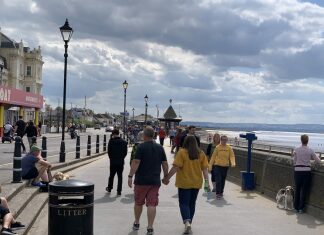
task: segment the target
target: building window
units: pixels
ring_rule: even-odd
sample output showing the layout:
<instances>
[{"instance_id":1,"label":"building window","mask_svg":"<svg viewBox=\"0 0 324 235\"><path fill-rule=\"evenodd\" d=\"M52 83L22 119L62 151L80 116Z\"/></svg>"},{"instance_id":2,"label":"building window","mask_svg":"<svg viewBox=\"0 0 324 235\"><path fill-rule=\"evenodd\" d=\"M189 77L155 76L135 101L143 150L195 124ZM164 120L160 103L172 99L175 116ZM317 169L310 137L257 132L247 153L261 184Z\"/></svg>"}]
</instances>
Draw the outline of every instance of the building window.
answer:
<instances>
[{"instance_id":1,"label":"building window","mask_svg":"<svg viewBox=\"0 0 324 235\"><path fill-rule=\"evenodd\" d=\"M31 92L31 88L30 87L26 87L26 92Z\"/></svg>"},{"instance_id":2,"label":"building window","mask_svg":"<svg viewBox=\"0 0 324 235\"><path fill-rule=\"evenodd\" d=\"M31 76L32 72L31 66L27 66L26 74L27 76Z\"/></svg>"}]
</instances>

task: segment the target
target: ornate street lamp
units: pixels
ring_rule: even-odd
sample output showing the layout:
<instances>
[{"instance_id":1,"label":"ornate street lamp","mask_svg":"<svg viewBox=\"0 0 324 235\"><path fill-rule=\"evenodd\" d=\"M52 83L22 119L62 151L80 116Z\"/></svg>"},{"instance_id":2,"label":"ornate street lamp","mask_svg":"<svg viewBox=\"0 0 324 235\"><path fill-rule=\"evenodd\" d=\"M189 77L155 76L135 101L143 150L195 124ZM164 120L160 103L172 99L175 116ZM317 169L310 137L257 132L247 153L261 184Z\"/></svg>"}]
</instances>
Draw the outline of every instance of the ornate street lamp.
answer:
<instances>
[{"instance_id":1,"label":"ornate street lamp","mask_svg":"<svg viewBox=\"0 0 324 235\"><path fill-rule=\"evenodd\" d=\"M148 103L148 98L147 93L145 97L144 96L145 104L145 126L147 123L147 112L148 105L147 101Z\"/></svg>"},{"instance_id":2,"label":"ornate street lamp","mask_svg":"<svg viewBox=\"0 0 324 235\"><path fill-rule=\"evenodd\" d=\"M125 136L126 132L126 93L128 85L127 81L125 80L123 84L124 92L124 118L123 133L123 137L125 140L126 134Z\"/></svg>"},{"instance_id":3,"label":"ornate street lamp","mask_svg":"<svg viewBox=\"0 0 324 235\"><path fill-rule=\"evenodd\" d=\"M0 85L2 85L2 74L4 66L4 61L2 57L0 55Z\"/></svg>"},{"instance_id":4,"label":"ornate street lamp","mask_svg":"<svg viewBox=\"0 0 324 235\"><path fill-rule=\"evenodd\" d=\"M62 120L62 138L60 150L60 157L59 161L61 162L65 162L65 144L64 140L65 130L65 120L66 100L66 89L67 69L67 62L68 52L67 54L68 47L68 43L71 38L73 33L73 29L69 26L68 20L67 18L65 23L61 28L60 26L60 30L64 43L65 41L65 48L64 59L65 57L64 64L64 78L63 97L63 101Z\"/></svg>"},{"instance_id":5,"label":"ornate street lamp","mask_svg":"<svg viewBox=\"0 0 324 235\"><path fill-rule=\"evenodd\" d=\"M133 116L133 122L134 120L134 114L135 108L132 108Z\"/></svg>"},{"instance_id":6,"label":"ornate street lamp","mask_svg":"<svg viewBox=\"0 0 324 235\"><path fill-rule=\"evenodd\" d=\"M156 107L157 111L157 120L159 117L159 107L157 103Z\"/></svg>"}]
</instances>

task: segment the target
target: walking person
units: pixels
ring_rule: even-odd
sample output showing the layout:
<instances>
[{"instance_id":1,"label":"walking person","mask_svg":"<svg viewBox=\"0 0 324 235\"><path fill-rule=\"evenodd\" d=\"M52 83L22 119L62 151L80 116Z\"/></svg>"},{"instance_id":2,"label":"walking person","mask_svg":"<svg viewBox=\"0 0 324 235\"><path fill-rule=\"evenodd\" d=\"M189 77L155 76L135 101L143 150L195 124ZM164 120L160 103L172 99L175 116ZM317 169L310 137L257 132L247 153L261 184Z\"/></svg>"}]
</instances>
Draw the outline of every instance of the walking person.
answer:
<instances>
[{"instance_id":1,"label":"walking person","mask_svg":"<svg viewBox=\"0 0 324 235\"><path fill-rule=\"evenodd\" d=\"M311 182L311 160L315 160L316 163L320 164L321 162L320 158L318 157L312 149L307 146L309 140L309 136L305 135L301 135L301 141L302 145L296 148L293 153L294 171L295 189L294 202L294 206L295 210L299 213L303 213L305 208L305 202L306 196L309 191Z\"/></svg>"},{"instance_id":2,"label":"walking person","mask_svg":"<svg viewBox=\"0 0 324 235\"><path fill-rule=\"evenodd\" d=\"M197 139L196 140L199 148L200 146L200 140L198 136L196 136L195 131L196 127L194 126L189 126L188 128L183 134L180 141L180 147L184 147L183 146L184 141L187 136L193 136Z\"/></svg>"},{"instance_id":3,"label":"walking person","mask_svg":"<svg viewBox=\"0 0 324 235\"><path fill-rule=\"evenodd\" d=\"M177 152L173 165L173 166L167 176L163 179L162 183L168 184L171 177L176 173L176 182L175 184L178 189L179 205L182 218L183 222L185 225L184 234L189 234L191 231L191 226L195 212L196 201L198 196L199 190L203 185L203 176L208 189L209 191L208 174L208 161L206 156L203 151L199 149L197 142L194 136L186 137L182 148Z\"/></svg>"},{"instance_id":4,"label":"walking person","mask_svg":"<svg viewBox=\"0 0 324 235\"><path fill-rule=\"evenodd\" d=\"M134 208L135 220L133 224L133 230L139 230L140 224L140 218L142 213L143 205L146 203L148 224L147 229L147 235L152 235L154 232L153 225L156 214L156 208L159 202L158 197L159 189L161 185L161 180L160 176L161 172L161 165L163 170L164 176L166 176L168 172L168 164L164 148L153 140L154 134L154 130L151 126L144 129L144 143L138 145L135 156L131 164L131 168L128 177L128 183L129 187L132 187L134 174L135 174L134 187L134 195L135 203Z\"/></svg>"},{"instance_id":5,"label":"walking person","mask_svg":"<svg viewBox=\"0 0 324 235\"><path fill-rule=\"evenodd\" d=\"M182 129L180 126L177 131L176 135L174 139L174 147L171 148L171 153L174 153L174 148L176 149L175 153L177 153L180 147L180 144L182 136Z\"/></svg>"},{"instance_id":6,"label":"walking person","mask_svg":"<svg viewBox=\"0 0 324 235\"><path fill-rule=\"evenodd\" d=\"M213 167L215 167L213 171L215 175L216 191L216 199L220 200L223 196L226 178L227 177L227 173L229 166L234 167L235 167L236 163L235 162L235 156L233 151L231 147L227 143L228 139L226 135L222 135L220 139L220 144L216 146L209 163L209 171L211 171Z\"/></svg>"},{"instance_id":7,"label":"walking person","mask_svg":"<svg viewBox=\"0 0 324 235\"><path fill-rule=\"evenodd\" d=\"M161 127L159 131L159 135L158 133L159 137L159 140L161 145L163 146L164 144L164 140L166 136L166 133L163 127Z\"/></svg>"},{"instance_id":8,"label":"walking person","mask_svg":"<svg viewBox=\"0 0 324 235\"><path fill-rule=\"evenodd\" d=\"M170 143L170 147L173 148L174 144L174 139L176 135L176 130L173 128L171 128L169 132Z\"/></svg>"},{"instance_id":9,"label":"walking person","mask_svg":"<svg viewBox=\"0 0 324 235\"><path fill-rule=\"evenodd\" d=\"M40 120L37 127L38 136L41 136L42 123Z\"/></svg>"},{"instance_id":10,"label":"walking person","mask_svg":"<svg viewBox=\"0 0 324 235\"><path fill-rule=\"evenodd\" d=\"M144 139L144 135L143 131L140 131L137 136L137 141L135 143L132 148L130 160L130 166L132 162L132 161L135 157L137 148L139 144L143 143Z\"/></svg>"},{"instance_id":11,"label":"walking person","mask_svg":"<svg viewBox=\"0 0 324 235\"><path fill-rule=\"evenodd\" d=\"M220 134L216 133L215 133L213 137L213 142L208 145L206 153L206 154L207 155L209 162L212 156L212 149L215 149L218 144L219 146L220 142ZM213 187L212 192L216 192L216 188L215 165L212 165L211 174L211 179Z\"/></svg>"},{"instance_id":12,"label":"walking person","mask_svg":"<svg viewBox=\"0 0 324 235\"><path fill-rule=\"evenodd\" d=\"M33 122L34 121L29 121L27 126L25 130L25 132L27 136L28 141L30 149L31 149L31 146L35 143L36 143L38 132L36 127Z\"/></svg>"},{"instance_id":13,"label":"walking person","mask_svg":"<svg viewBox=\"0 0 324 235\"><path fill-rule=\"evenodd\" d=\"M23 153L26 153L26 148L23 142L23 137L25 134L26 123L24 121L22 116L19 116L19 120L17 121L15 125L15 129L14 132L17 133L17 137L18 135L21 139L21 144L23 151Z\"/></svg>"},{"instance_id":14,"label":"walking person","mask_svg":"<svg viewBox=\"0 0 324 235\"><path fill-rule=\"evenodd\" d=\"M113 188L114 176L115 178L116 172L118 177L117 192L117 196L121 196L122 186L122 182L123 178L122 176L124 168L124 160L127 155L127 142L120 137L119 134L119 130L115 128L112 132L112 138L109 140L108 145L108 154L110 161L110 174L108 182L108 186L106 190L109 194Z\"/></svg>"}]
</instances>

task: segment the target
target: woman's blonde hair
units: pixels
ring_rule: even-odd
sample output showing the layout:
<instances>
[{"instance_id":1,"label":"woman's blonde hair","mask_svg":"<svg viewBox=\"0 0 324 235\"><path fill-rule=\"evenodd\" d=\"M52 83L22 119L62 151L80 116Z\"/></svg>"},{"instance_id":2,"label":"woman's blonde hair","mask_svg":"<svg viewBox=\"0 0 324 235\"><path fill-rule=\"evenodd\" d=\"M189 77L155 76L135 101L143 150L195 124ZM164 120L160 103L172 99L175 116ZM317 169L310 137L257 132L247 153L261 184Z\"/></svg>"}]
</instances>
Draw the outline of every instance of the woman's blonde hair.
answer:
<instances>
[{"instance_id":1,"label":"woman's blonde hair","mask_svg":"<svg viewBox=\"0 0 324 235\"><path fill-rule=\"evenodd\" d=\"M218 145L219 143L220 145L220 139L221 137L219 133L215 133L213 137L213 140L214 144ZM215 140L217 137L218 139L217 144Z\"/></svg>"},{"instance_id":2,"label":"woman's blonde hair","mask_svg":"<svg viewBox=\"0 0 324 235\"><path fill-rule=\"evenodd\" d=\"M198 146L195 136L187 136L184 141L183 148L187 150L189 155L189 159L192 160L199 159L200 151L201 151Z\"/></svg>"}]
</instances>

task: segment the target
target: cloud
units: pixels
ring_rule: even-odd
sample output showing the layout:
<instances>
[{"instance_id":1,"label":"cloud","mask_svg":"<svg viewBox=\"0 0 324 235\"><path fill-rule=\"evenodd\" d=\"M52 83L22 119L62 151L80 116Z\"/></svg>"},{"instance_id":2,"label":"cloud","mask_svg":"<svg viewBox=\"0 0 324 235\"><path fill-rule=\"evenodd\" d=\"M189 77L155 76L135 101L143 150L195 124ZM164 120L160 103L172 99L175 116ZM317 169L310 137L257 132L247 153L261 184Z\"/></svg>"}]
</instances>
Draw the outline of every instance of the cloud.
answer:
<instances>
[{"instance_id":1,"label":"cloud","mask_svg":"<svg viewBox=\"0 0 324 235\"><path fill-rule=\"evenodd\" d=\"M63 91L63 77L64 47L59 30L67 17L75 32L69 44L67 92L67 100L80 107L84 107L84 97L87 96L88 106L99 112L121 112L123 104L123 81L127 80L129 84L127 92L127 109L135 108L135 114L144 113L144 95L149 95L149 113L156 113L156 104L164 111L169 105L168 99L172 98L177 111L180 104L181 114L185 120L199 120L223 122L230 122L301 123L323 123L322 105L317 97L324 97L323 66L324 9L319 1L275 0L202 0L170 1L166 4L165 0L110 1L96 0L89 2L83 1L27 0L23 2L16 0L3 0L0 10L0 23L3 33L18 41L23 40L25 45L32 47L41 46L44 61L43 74L43 92L48 102L55 106Z\"/></svg>"}]
</instances>

